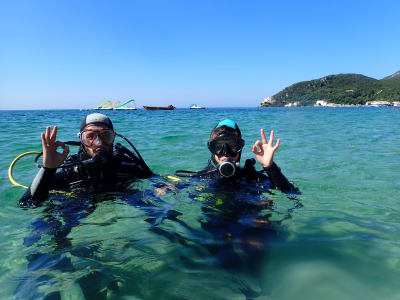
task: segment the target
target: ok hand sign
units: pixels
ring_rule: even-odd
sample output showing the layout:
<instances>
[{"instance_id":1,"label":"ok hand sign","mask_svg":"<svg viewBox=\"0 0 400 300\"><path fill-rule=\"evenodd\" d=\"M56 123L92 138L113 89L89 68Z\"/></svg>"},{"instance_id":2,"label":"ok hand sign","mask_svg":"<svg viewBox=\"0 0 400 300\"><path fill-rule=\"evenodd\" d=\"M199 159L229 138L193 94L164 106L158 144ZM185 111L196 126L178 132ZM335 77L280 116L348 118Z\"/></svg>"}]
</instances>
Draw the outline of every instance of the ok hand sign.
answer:
<instances>
[{"instance_id":1,"label":"ok hand sign","mask_svg":"<svg viewBox=\"0 0 400 300\"><path fill-rule=\"evenodd\" d=\"M58 127L55 125L50 135L50 128L49 125L46 129L46 132L41 134L43 154L43 166L46 168L56 168L60 166L64 162L70 151L68 146L61 142L56 140L56 136ZM62 153L57 152L58 147L64 148Z\"/></svg>"},{"instance_id":2,"label":"ok hand sign","mask_svg":"<svg viewBox=\"0 0 400 300\"><path fill-rule=\"evenodd\" d=\"M271 129L269 141L266 140L265 134L263 129L261 129L260 132L262 140L262 144L258 139L255 143L252 148L252 152L255 154L256 158L263 167L265 168L269 166L273 163L273 157L275 152L279 147L280 143L280 139L277 139L275 146L273 146L274 138L274 131L272 130Z\"/></svg>"}]
</instances>

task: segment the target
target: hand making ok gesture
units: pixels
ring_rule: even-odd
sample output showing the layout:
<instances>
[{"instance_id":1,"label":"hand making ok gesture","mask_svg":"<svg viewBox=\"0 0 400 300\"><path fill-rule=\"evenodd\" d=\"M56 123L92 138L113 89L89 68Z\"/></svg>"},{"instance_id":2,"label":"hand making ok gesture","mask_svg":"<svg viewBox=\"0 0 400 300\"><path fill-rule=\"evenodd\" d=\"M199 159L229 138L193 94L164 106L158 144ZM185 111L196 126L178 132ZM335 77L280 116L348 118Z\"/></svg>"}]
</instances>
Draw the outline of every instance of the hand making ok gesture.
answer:
<instances>
[{"instance_id":1,"label":"hand making ok gesture","mask_svg":"<svg viewBox=\"0 0 400 300\"><path fill-rule=\"evenodd\" d=\"M262 130L261 128L260 132L262 140L262 144L258 139L255 143L252 148L252 152L255 154L256 158L259 162L264 168L269 167L273 162L273 157L275 152L279 147L280 143L280 139L277 139L275 146L273 146L274 138L274 131L272 130L271 129L269 141L267 141L263 128Z\"/></svg>"},{"instance_id":2,"label":"hand making ok gesture","mask_svg":"<svg viewBox=\"0 0 400 300\"><path fill-rule=\"evenodd\" d=\"M64 162L70 151L68 146L61 142L56 140L56 136L58 127L55 126L50 134L50 127L46 127L46 132L41 134L43 154L43 166L46 168L56 168L60 166ZM57 152L58 147L64 148L62 153Z\"/></svg>"}]
</instances>

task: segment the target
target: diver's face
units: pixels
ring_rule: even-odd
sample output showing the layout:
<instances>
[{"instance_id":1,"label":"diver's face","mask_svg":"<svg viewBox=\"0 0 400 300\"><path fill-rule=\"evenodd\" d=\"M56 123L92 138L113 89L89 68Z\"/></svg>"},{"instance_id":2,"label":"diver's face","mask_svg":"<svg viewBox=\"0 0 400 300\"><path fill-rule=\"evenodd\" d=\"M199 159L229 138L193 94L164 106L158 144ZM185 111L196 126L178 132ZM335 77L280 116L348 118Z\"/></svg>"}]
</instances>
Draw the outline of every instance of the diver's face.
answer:
<instances>
[{"instance_id":1,"label":"diver's face","mask_svg":"<svg viewBox=\"0 0 400 300\"><path fill-rule=\"evenodd\" d=\"M229 160L234 163L239 161L240 157L240 153L237 153L236 156L232 157L223 156L219 156L215 154L214 153L214 158L217 163L219 164L223 162L224 161Z\"/></svg>"},{"instance_id":2,"label":"diver's face","mask_svg":"<svg viewBox=\"0 0 400 300\"><path fill-rule=\"evenodd\" d=\"M239 137L235 134L228 134L224 133L218 136L212 135L208 143L208 147L212 154L213 153L214 160L219 164L227 160L229 160L234 163L239 162L240 158L240 154L243 148L244 144L244 140Z\"/></svg>"},{"instance_id":3,"label":"diver's face","mask_svg":"<svg viewBox=\"0 0 400 300\"><path fill-rule=\"evenodd\" d=\"M115 132L105 125L103 124L88 124L82 132L86 132L90 133L89 138L90 136L89 142L85 143L82 141L84 148L91 158L95 156L95 155L101 151L112 152L113 150L113 144L115 136Z\"/></svg>"}]
</instances>

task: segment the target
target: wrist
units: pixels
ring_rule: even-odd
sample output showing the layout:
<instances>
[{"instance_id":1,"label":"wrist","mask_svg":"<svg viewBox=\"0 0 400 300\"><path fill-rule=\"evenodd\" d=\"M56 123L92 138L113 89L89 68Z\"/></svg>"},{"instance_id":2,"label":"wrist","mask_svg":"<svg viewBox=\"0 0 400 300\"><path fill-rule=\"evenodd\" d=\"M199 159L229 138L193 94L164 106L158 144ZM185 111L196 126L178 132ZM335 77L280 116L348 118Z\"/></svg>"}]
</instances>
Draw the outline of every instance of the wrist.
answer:
<instances>
[{"instance_id":1,"label":"wrist","mask_svg":"<svg viewBox=\"0 0 400 300\"><path fill-rule=\"evenodd\" d=\"M272 161L270 164L266 165L262 165L264 170L268 170L272 168L275 163Z\"/></svg>"},{"instance_id":2,"label":"wrist","mask_svg":"<svg viewBox=\"0 0 400 300\"><path fill-rule=\"evenodd\" d=\"M43 163L42 166L44 169L50 170L54 170L58 168L58 166L50 165Z\"/></svg>"},{"instance_id":3,"label":"wrist","mask_svg":"<svg viewBox=\"0 0 400 300\"><path fill-rule=\"evenodd\" d=\"M273 163L273 161L272 161L265 163L261 163L261 164L263 168L267 168L271 166Z\"/></svg>"},{"instance_id":4,"label":"wrist","mask_svg":"<svg viewBox=\"0 0 400 300\"><path fill-rule=\"evenodd\" d=\"M42 168L46 170L55 170L58 168L56 167L48 167L43 165Z\"/></svg>"},{"instance_id":5,"label":"wrist","mask_svg":"<svg viewBox=\"0 0 400 300\"><path fill-rule=\"evenodd\" d=\"M48 174L53 174L53 175L57 172L57 168L49 168L42 166L41 167L39 171L40 173L50 175Z\"/></svg>"}]
</instances>

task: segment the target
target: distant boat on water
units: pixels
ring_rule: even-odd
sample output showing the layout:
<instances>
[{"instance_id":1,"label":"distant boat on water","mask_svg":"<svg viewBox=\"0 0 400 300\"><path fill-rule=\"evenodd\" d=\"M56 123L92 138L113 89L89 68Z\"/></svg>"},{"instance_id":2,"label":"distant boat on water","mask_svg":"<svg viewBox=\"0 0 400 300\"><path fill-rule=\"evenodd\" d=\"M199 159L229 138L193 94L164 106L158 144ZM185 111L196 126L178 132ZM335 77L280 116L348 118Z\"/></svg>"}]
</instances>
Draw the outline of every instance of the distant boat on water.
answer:
<instances>
[{"instance_id":1,"label":"distant boat on water","mask_svg":"<svg viewBox=\"0 0 400 300\"><path fill-rule=\"evenodd\" d=\"M121 102L119 101L117 101L114 103L109 102L111 103L107 105L103 105L101 108L100 106L100 109L111 110Z\"/></svg>"},{"instance_id":2,"label":"distant boat on water","mask_svg":"<svg viewBox=\"0 0 400 300\"><path fill-rule=\"evenodd\" d=\"M112 103L111 101L107 101L94 108L94 109L111 110L137 110L134 99L131 99L122 104L118 105L121 102L119 101L114 102L116 103Z\"/></svg>"},{"instance_id":3,"label":"distant boat on water","mask_svg":"<svg viewBox=\"0 0 400 300\"><path fill-rule=\"evenodd\" d=\"M170 104L171 105L169 105L166 107L160 107L148 106L144 106L142 107L146 110L174 110L175 108L174 106Z\"/></svg>"},{"instance_id":4,"label":"distant boat on water","mask_svg":"<svg viewBox=\"0 0 400 300\"><path fill-rule=\"evenodd\" d=\"M190 107L190 109L205 109L205 107L199 106L196 104L192 104Z\"/></svg>"},{"instance_id":5,"label":"distant boat on water","mask_svg":"<svg viewBox=\"0 0 400 300\"><path fill-rule=\"evenodd\" d=\"M137 108L135 107L121 107L117 108L114 108L114 110L137 110Z\"/></svg>"},{"instance_id":6,"label":"distant boat on water","mask_svg":"<svg viewBox=\"0 0 400 300\"><path fill-rule=\"evenodd\" d=\"M108 100L108 101L105 102L101 104L94 108L95 109L103 109L103 107L107 107L112 104L112 102Z\"/></svg>"},{"instance_id":7,"label":"distant boat on water","mask_svg":"<svg viewBox=\"0 0 400 300\"><path fill-rule=\"evenodd\" d=\"M113 107L113 109L118 110L137 110L135 103L135 101L136 100L132 99L118 106ZM129 104L131 105L128 105Z\"/></svg>"}]
</instances>

